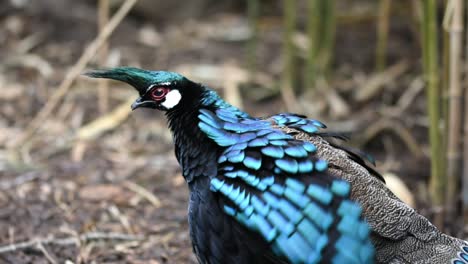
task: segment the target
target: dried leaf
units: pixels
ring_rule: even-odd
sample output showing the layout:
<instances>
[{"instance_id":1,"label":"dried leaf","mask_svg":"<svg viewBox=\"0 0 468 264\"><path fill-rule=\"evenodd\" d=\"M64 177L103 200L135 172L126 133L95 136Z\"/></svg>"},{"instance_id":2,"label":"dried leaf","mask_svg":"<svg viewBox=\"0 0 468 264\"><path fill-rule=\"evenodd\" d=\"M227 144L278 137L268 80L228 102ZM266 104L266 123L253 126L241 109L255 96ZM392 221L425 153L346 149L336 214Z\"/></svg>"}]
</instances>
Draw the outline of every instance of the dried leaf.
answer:
<instances>
[{"instance_id":1,"label":"dried leaf","mask_svg":"<svg viewBox=\"0 0 468 264\"><path fill-rule=\"evenodd\" d=\"M112 200L116 198L118 196L122 196L125 191L122 187L114 185L106 184L101 184L99 185L89 185L84 187L80 189L79 193L79 197L82 199L90 201L95 201Z\"/></svg>"}]
</instances>

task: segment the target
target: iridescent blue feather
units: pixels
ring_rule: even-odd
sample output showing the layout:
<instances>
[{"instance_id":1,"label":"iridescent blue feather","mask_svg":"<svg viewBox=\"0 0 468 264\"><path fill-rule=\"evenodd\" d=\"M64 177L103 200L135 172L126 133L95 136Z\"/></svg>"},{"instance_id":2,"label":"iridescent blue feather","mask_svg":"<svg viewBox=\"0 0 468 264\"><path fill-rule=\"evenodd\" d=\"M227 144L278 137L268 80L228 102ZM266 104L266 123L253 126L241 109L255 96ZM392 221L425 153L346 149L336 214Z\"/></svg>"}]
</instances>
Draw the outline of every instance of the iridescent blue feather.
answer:
<instances>
[{"instance_id":1,"label":"iridescent blue feather","mask_svg":"<svg viewBox=\"0 0 468 264\"><path fill-rule=\"evenodd\" d=\"M468 264L468 245L466 245L461 247L461 250L458 254L457 258L453 260L452 259L452 264Z\"/></svg>"},{"instance_id":2,"label":"iridescent blue feather","mask_svg":"<svg viewBox=\"0 0 468 264\"><path fill-rule=\"evenodd\" d=\"M296 140L291 136L274 127L274 125L287 125L311 134L326 126L317 121L305 119L298 115L284 114L274 116L269 120L275 120L276 124L266 120L254 119L239 111L234 111L231 107L225 108L221 107L213 112L206 110L200 111L198 126L206 135L224 149L220 155L218 161L220 168L218 177L212 178L210 189L214 192L220 193L225 198L224 212L252 231L256 232L269 242L274 252L293 263L318 263L325 260L334 263L373 263L373 247L369 239L369 227L361 217L361 209L359 205L349 200L350 187L347 182L337 179L327 174L328 163L315 156L317 148L313 144ZM332 208L332 203L338 203Z\"/></svg>"}]
</instances>

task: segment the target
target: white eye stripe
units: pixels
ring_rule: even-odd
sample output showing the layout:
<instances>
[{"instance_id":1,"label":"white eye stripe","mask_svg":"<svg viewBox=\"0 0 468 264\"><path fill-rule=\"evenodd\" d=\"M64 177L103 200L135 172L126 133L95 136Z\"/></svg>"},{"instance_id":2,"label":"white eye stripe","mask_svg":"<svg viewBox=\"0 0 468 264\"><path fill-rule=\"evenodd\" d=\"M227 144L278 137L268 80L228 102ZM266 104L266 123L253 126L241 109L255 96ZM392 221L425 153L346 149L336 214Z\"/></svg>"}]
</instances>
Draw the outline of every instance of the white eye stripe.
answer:
<instances>
[{"instance_id":1,"label":"white eye stripe","mask_svg":"<svg viewBox=\"0 0 468 264\"><path fill-rule=\"evenodd\" d=\"M165 96L165 101L162 103L160 104L163 106L167 109L171 109L179 103L182 96L181 96L180 92L176 89L172 90Z\"/></svg>"}]
</instances>

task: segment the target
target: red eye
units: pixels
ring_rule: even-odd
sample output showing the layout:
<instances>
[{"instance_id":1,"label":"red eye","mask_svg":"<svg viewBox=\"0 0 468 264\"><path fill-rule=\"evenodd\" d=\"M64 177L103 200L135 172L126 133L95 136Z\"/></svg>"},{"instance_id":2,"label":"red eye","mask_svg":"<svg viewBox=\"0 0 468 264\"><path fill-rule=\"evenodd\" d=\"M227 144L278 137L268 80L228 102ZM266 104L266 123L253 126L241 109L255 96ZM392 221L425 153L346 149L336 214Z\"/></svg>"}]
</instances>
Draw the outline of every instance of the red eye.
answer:
<instances>
[{"instance_id":1,"label":"red eye","mask_svg":"<svg viewBox=\"0 0 468 264\"><path fill-rule=\"evenodd\" d=\"M157 87L153 89L150 94L152 98L153 99L158 101L159 100L163 99L166 95L168 93L169 89L164 87Z\"/></svg>"}]
</instances>

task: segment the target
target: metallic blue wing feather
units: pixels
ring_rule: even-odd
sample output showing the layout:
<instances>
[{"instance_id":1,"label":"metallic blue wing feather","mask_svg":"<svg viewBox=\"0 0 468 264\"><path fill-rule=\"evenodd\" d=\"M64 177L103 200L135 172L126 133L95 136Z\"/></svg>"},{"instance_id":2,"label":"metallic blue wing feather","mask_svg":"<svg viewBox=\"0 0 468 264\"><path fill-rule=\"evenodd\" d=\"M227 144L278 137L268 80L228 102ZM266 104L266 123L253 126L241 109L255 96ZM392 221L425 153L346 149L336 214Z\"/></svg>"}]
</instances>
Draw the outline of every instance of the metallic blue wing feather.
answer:
<instances>
[{"instance_id":1,"label":"metallic blue wing feather","mask_svg":"<svg viewBox=\"0 0 468 264\"><path fill-rule=\"evenodd\" d=\"M219 155L219 175L211 179L210 190L220 194L224 200L224 212L253 232L257 232L271 245L273 252L292 263L318 263L324 261L335 263L373 263L373 247L369 238L369 227L361 217L361 207L349 199L350 185L346 182L327 174L328 162L315 156L316 146L310 143L296 140L273 125L284 125L295 126L305 132L316 131L324 126L317 121L304 119L301 115L283 114L272 117L276 124L266 120L253 119L231 109L223 108L212 112L205 110L199 114L199 128L223 149Z\"/></svg>"}]
</instances>

